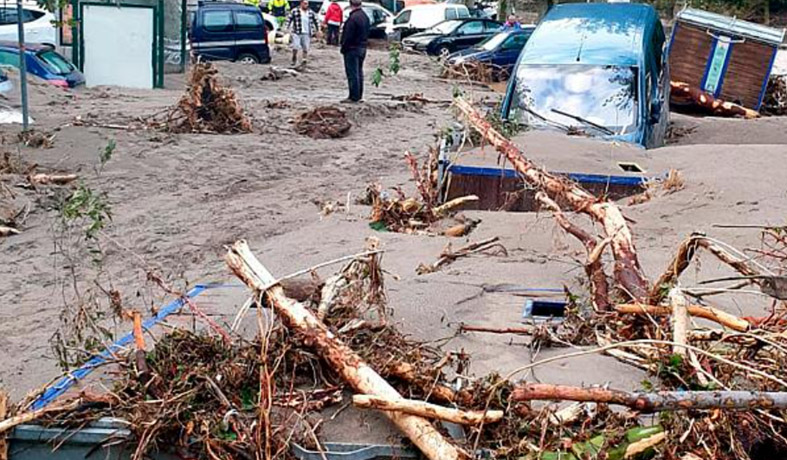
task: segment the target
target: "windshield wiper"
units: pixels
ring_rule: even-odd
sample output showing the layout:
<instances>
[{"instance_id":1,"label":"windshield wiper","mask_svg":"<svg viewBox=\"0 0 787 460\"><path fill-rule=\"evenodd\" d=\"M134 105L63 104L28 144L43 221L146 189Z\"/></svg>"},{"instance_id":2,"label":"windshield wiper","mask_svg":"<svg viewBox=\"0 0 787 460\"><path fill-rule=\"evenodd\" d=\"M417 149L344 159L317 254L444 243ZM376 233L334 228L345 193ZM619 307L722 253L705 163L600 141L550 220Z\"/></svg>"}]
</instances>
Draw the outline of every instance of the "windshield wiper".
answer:
<instances>
[{"instance_id":1,"label":"windshield wiper","mask_svg":"<svg viewBox=\"0 0 787 460\"><path fill-rule=\"evenodd\" d=\"M572 128L557 121L551 120L540 114L531 108L525 103L519 104L519 108L532 115L544 122L550 124L563 130L568 133Z\"/></svg>"},{"instance_id":2,"label":"windshield wiper","mask_svg":"<svg viewBox=\"0 0 787 460\"><path fill-rule=\"evenodd\" d=\"M613 131L606 127L595 123L582 117L572 114L553 108L552 107L551 111L558 114L578 121L582 123L587 126L594 128L609 135L615 135L614 131Z\"/></svg>"}]
</instances>

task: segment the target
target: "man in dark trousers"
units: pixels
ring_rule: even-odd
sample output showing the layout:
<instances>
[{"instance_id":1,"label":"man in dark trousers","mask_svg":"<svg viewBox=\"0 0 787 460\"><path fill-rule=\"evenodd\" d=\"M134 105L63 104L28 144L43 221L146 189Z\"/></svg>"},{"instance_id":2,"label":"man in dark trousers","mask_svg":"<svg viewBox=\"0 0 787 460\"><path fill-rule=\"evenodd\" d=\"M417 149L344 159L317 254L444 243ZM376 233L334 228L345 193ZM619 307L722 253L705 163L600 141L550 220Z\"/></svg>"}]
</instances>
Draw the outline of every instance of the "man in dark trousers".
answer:
<instances>
[{"instance_id":1,"label":"man in dark trousers","mask_svg":"<svg viewBox=\"0 0 787 460\"><path fill-rule=\"evenodd\" d=\"M348 81L349 97L342 102L356 103L362 101L363 93L363 65L365 58L368 38L370 30L370 22L368 16L361 8L362 0L350 0L351 11L348 18L345 22L341 38L341 52L343 56L345 69Z\"/></svg>"}]
</instances>

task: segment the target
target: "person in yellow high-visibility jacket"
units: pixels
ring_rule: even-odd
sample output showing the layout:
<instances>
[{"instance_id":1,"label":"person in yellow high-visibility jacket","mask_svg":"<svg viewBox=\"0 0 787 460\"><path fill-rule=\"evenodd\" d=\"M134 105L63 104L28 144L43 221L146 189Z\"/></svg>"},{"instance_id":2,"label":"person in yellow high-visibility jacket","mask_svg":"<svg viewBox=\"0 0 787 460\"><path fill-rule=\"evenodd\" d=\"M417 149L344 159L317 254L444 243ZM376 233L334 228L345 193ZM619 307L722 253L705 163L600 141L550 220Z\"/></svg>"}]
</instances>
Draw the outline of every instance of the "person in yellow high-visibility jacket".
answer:
<instances>
[{"instance_id":1,"label":"person in yellow high-visibility jacket","mask_svg":"<svg viewBox=\"0 0 787 460\"><path fill-rule=\"evenodd\" d=\"M286 20L288 11L289 11L290 7L288 0L268 0L268 9L270 13L276 18L280 31L283 26Z\"/></svg>"},{"instance_id":2,"label":"person in yellow high-visibility jacket","mask_svg":"<svg viewBox=\"0 0 787 460\"><path fill-rule=\"evenodd\" d=\"M254 6L259 8L260 4L260 0L244 0L244 4Z\"/></svg>"}]
</instances>

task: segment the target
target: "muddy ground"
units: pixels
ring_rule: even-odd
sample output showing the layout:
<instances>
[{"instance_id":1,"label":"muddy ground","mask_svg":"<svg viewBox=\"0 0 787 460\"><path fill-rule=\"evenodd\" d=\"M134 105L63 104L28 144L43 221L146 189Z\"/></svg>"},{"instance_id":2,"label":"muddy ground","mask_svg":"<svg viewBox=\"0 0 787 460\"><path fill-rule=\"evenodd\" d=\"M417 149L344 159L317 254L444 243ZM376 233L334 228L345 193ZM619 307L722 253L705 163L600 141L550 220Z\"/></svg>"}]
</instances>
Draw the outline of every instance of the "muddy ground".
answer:
<instances>
[{"instance_id":1,"label":"muddy ground","mask_svg":"<svg viewBox=\"0 0 787 460\"><path fill-rule=\"evenodd\" d=\"M353 125L347 138L320 141L297 135L288 121L301 111L322 105L334 105L347 94L339 54L333 49L317 49L304 73L276 81L258 80L268 67L220 64L221 76L234 88L255 125L254 133L241 135L169 134L143 129L119 129L165 111L179 99L184 85L183 76L169 76L166 90L141 91L113 88L91 88L69 93L34 84L32 112L38 129L55 133L52 149L31 148L16 142L17 127L2 126L3 149L39 165L39 170L76 171L91 189L106 193L113 219L100 238L104 256L102 282L120 291L124 307L148 309L172 298L145 281L146 270L152 266L180 290L197 282L233 280L222 260L225 245L244 237L273 274L284 274L360 250L369 235L381 238L385 253L389 299L402 330L418 338L431 340L453 335L459 322L497 326L515 326L520 321L525 298L505 293L487 293L483 287L506 283L533 288L579 288L583 248L556 228L547 213L467 212L483 221L467 239L374 232L368 226L369 207L354 204L370 181L414 190L402 153L409 150L422 156L435 141L435 133L452 124L455 118L446 104L419 105L392 101L391 96L419 92L434 100L450 100L457 84L436 79L436 68L427 58L404 55L399 76L386 78L379 89L367 84L366 103L345 107ZM579 171L596 168L614 168L617 161L634 159L656 175L675 167L683 172L685 189L635 206L621 202L632 226L645 273L653 280L662 271L679 242L694 230L704 230L741 248L759 245L757 231L713 228L714 223L783 224L787 210L787 119L731 120L674 115L674 137L668 147L647 151L579 139L576 145L547 136L522 139L526 152L551 169ZM65 301L72 302L70 277L74 266L85 289L95 275L89 258L68 262L56 250L58 203L68 192L52 187L30 192L9 185L17 198L2 197L6 206L30 206L21 234L0 240L0 383L18 397L60 374L48 344ZM464 335L449 342L447 348L472 352L475 372L506 371L562 350L530 350L525 339L508 336ZM555 383L612 383L621 388L638 388L645 375L605 356L588 356L578 360L553 363L525 377ZM437 273L420 276L414 272L420 262L433 263L449 240L454 246L499 235L509 255L481 255L459 261ZM242 292L198 301L218 322L229 322L245 296ZM761 314L770 302L754 294L745 304L721 298L718 305L734 313ZM689 272L683 280L689 285L710 274L726 273L712 258L702 257L702 273ZM492 104L501 96L474 85L461 87L469 97ZM388 53L371 50L366 65L367 83L375 65L387 66ZM101 169L98 156L110 140L117 144L112 156ZM351 204L327 216L320 211L328 200ZM284 65L289 57L279 52L273 64ZM120 323L118 332L129 330L129 323Z\"/></svg>"}]
</instances>

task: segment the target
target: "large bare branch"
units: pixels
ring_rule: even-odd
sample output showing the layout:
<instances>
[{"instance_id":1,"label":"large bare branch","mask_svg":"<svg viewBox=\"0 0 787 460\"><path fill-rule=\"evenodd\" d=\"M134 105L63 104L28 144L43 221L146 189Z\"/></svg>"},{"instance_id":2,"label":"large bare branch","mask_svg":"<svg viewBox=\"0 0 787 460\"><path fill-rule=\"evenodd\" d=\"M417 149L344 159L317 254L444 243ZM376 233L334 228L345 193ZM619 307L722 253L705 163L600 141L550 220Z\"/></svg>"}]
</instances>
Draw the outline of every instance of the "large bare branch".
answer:
<instances>
[{"instance_id":1,"label":"large bare branch","mask_svg":"<svg viewBox=\"0 0 787 460\"><path fill-rule=\"evenodd\" d=\"M265 303L271 306L285 326L301 335L306 343L310 343L325 361L357 392L392 399L400 399L401 395L386 381L370 367L351 349L340 340L302 304L285 296L282 288L278 285L268 288L276 279L256 258L244 240L240 240L232 245L225 258L229 267L247 286L264 295ZM395 412L385 412L386 416L431 460L452 460L467 459L467 455L445 439L427 419L411 415Z\"/></svg>"},{"instance_id":2,"label":"large bare branch","mask_svg":"<svg viewBox=\"0 0 787 460\"><path fill-rule=\"evenodd\" d=\"M464 425L475 425L493 423L502 420L504 414L501 410L478 411L468 411L440 406L422 401L406 399L391 399L365 395L355 395L352 402L356 407L406 413L426 418L442 420Z\"/></svg>"},{"instance_id":3,"label":"large bare branch","mask_svg":"<svg viewBox=\"0 0 787 460\"><path fill-rule=\"evenodd\" d=\"M640 266L634 245L631 232L619 208L612 202L600 200L568 179L550 174L530 161L512 142L494 129L489 122L466 101L458 97L454 103L476 130L507 159L527 183L548 194L550 198L559 203L567 203L573 211L587 214L603 227L606 237L610 239L612 251L615 259L615 278L620 288L635 300L644 300L649 292L648 283Z\"/></svg>"}]
</instances>

